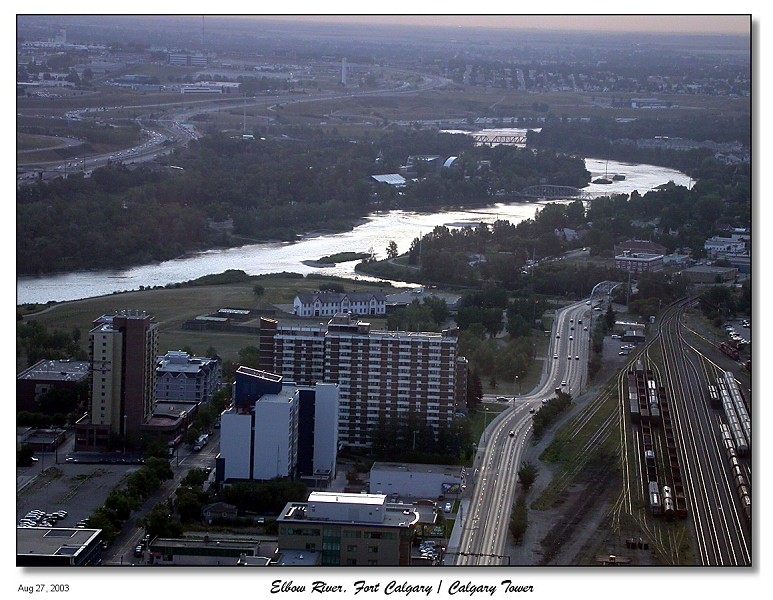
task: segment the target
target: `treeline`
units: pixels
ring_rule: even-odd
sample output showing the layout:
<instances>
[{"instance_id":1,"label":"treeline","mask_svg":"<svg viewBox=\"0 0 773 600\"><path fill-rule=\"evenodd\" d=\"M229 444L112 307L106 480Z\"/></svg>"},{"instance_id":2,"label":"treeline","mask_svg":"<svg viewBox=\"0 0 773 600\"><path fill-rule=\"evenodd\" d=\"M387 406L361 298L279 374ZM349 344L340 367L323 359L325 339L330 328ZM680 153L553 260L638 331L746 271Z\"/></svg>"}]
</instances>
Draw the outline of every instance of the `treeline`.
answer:
<instances>
[{"instance_id":1,"label":"treeline","mask_svg":"<svg viewBox=\"0 0 773 600\"><path fill-rule=\"evenodd\" d=\"M98 508L88 519L88 527L102 530L102 538L109 543L121 532L121 528L134 511L138 510L147 499L160 488L164 480L173 478L173 472L167 459L155 457L149 457L141 468L128 476L125 486L121 488L117 487L110 492L102 507Z\"/></svg>"},{"instance_id":2,"label":"treeline","mask_svg":"<svg viewBox=\"0 0 773 600\"><path fill-rule=\"evenodd\" d=\"M597 267L571 275L568 282L564 264L544 262L574 248L587 247L592 255L612 258L615 244L628 239L648 239L663 245L669 252L688 247L694 259L705 257L704 241L716 233L716 223L723 222L735 227L750 227L751 180L749 165L726 165L713 159L705 159L697 170L701 179L690 189L670 184L641 195L635 191L629 196L622 194L592 199L586 207L579 199L567 204L549 203L537 210L535 217L516 224L501 220L490 225L481 222L477 227L453 229L439 225L430 233L414 239L408 252L408 263L419 267L418 281L451 285L470 286L490 284L516 290L531 286L538 293L582 295L600 280L614 278L612 270ZM531 272L529 259L543 262ZM363 271L374 272L374 265L370 262Z\"/></svg>"},{"instance_id":3,"label":"treeline","mask_svg":"<svg viewBox=\"0 0 773 600\"><path fill-rule=\"evenodd\" d=\"M17 249L17 272L22 274L95 268L109 268L170 259L192 250L221 245L231 245L249 239L291 239L310 230L345 228L374 208L437 206L469 201L485 202L501 189L512 191L539 181L574 186L590 179L582 160L547 151L536 153L512 147L475 148L469 136L423 131L388 131L376 139L354 140L335 138L313 130L304 130L304 139L281 136L246 141L214 132L177 151L168 161L184 170L166 174L147 166L126 167L118 164L95 170L89 179L79 175L18 188L17 197ZM422 178L399 193L393 187L375 185L370 175L396 171L410 154L460 156L453 168L427 171ZM212 229L208 225L233 219L232 235Z\"/></svg>"},{"instance_id":4,"label":"treeline","mask_svg":"<svg viewBox=\"0 0 773 600\"><path fill-rule=\"evenodd\" d=\"M436 436L431 426L416 413L410 413L404 417L381 417L371 433L371 447L368 453L369 458L382 461L439 464L458 464L460 460L466 459L472 448L473 439L468 419L455 419L450 426L440 427Z\"/></svg>"},{"instance_id":5,"label":"treeline","mask_svg":"<svg viewBox=\"0 0 773 600\"><path fill-rule=\"evenodd\" d=\"M555 422L563 412L565 412L572 405L572 395L562 392L557 392L556 396L552 398L535 413L533 418L534 436L538 441L541 438L547 428Z\"/></svg>"},{"instance_id":6,"label":"treeline","mask_svg":"<svg viewBox=\"0 0 773 600\"><path fill-rule=\"evenodd\" d=\"M16 331L17 347L17 356L26 356L28 366L32 366L40 360L74 360L83 361L88 360L88 354L80 347L81 331L75 327L70 333L57 329L50 331L41 323L37 321L31 321L26 323L18 323Z\"/></svg>"},{"instance_id":7,"label":"treeline","mask_svg":"<svg viewBox=\"0 0 773 600\"><path fill-rule=\"evenodd\" d=\"M739 142L748 148L752 145L749 115L727 116L709 119L701 115L670 118L666 121L655 117L641 117L628 121L622 121L609 117L594 117L586 121L564 119L554 116L549 117L539 132L531 130L528 135L529 145L534 147L622 161L656 164L685 171L692 174L702 161L714 153L708 149L685 151L651 148L639 148L634 144L621 143L622 140L650 139L660 136L680 137L698 141L711 140L717 142Z\"/></svg>"}]
</instances>

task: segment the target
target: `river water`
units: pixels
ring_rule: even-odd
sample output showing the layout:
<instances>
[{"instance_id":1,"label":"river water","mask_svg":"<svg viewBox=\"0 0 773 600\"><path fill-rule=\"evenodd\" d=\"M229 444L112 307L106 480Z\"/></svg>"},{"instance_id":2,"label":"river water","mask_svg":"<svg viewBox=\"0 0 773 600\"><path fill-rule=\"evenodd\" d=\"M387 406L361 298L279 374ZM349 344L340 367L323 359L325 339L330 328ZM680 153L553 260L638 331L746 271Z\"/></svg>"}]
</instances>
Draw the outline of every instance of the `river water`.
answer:
<instances>
[{"instance_id":1,"label":"river water","mask_svg":"<svg viewBox=\"0 0 773 600\"><path fill-rule=\"evenodd\" d=\"M85 271L43 276L26 276L17 278L17 304L73 300L110 294L118 291L135 290L142 286L155 286L187 281L206 275L220 273L228 269L240 269L251 275L288 271L306 274L312 272L368 280L372 278L354 274L355 261L322 268L307 266L303 262L344 251L365 252L373 251L378 258L385 258L387 244L394 239L400 253L406 252L414 238L429 232L437 225L458 226L480 222L491 223L500 218L515 223L532 217L543 202L499 204L467 210L449 210L430 214L400 210L372 214L350 231L336 234L311 235L292 243L258 243L235 248L211 250L168 261L118 270ZM629 194L636 189L642 194L661 184L672 181L678 185L689 186L691 179L681 172L657 166L591 159L586 159L586 167L593 179L609 174L624 174L626 179L609 185L591 184L584 189L594 195L621 193Z\"/></svg>"}]
</instances>

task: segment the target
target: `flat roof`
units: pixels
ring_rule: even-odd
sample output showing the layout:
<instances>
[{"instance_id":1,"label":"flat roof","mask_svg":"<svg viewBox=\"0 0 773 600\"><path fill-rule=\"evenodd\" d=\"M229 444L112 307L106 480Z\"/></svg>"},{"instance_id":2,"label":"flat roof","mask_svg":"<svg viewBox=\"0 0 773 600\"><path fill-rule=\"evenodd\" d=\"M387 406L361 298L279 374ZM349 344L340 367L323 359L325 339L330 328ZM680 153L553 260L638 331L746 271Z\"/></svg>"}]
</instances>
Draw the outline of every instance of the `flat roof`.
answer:
<instances>
[{"instance_id":1,"label":"flat roof","mask_svg":"<svg viewBox=\"0 0 773 600\"><path fill-rule=\"evenodd\" d=\"M30 380L28 379L55 381L79 381L88 377L90 368L90 363L86 361L52 360L41 360L18 375L17 379Z\"/></svg>"},{"instance_id":2,"label":"flat roof","mask_svg":"<svg viewBox=\"0 0 773 600\"><path fill-rule=\"evenodd\" d=\"M16 541L17 555L38 556L73 556L80 551L102 532L98 529L52 527L17 527Z\"/></svg>"},{"instance_id":3,"label":"flat roof","mask_svg":"<svg viewBox=\"0 0 773 600\"><path fill-rule=\"evenodd\" d=\"M383 494L338 493L332 492L311 492L308 499L308 504L315 503L350 504L373 505L382 505L385 503L387 496Z\"/></svg>"},{"instance_id":4,"label":"flat roof","mask_svg":"<svg viewBox=\"0 0 773 600\"><path fill-rule=\"evenodd\" d=\"M440 474L452 477L459 477L464 467L456 465L417 464L412 464L389 462L375 462L372 467L372 471L374 470L411 473L422 474L420 473L435 474Z\"/></svg>"}]
</instances>

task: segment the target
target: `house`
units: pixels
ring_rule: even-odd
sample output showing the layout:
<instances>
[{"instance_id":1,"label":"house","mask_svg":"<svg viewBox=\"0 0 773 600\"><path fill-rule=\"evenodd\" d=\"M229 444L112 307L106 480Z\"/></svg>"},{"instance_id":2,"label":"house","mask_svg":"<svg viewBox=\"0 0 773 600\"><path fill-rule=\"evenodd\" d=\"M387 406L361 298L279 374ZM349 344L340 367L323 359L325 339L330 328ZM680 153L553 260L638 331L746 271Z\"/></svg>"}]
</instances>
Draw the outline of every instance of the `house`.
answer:
<instances>
[{"instance_id":1,"label":"house","mask_svg":"<svg viewBox=\"0 0 773 600\"><path fill-rule=\"evenodd\" d=\"M203 521L211 526L215 519L232 519L238 517L238 511L235 506L224 502L217 502L206 506L202 509Z\"/></svg>"}]
</instances>

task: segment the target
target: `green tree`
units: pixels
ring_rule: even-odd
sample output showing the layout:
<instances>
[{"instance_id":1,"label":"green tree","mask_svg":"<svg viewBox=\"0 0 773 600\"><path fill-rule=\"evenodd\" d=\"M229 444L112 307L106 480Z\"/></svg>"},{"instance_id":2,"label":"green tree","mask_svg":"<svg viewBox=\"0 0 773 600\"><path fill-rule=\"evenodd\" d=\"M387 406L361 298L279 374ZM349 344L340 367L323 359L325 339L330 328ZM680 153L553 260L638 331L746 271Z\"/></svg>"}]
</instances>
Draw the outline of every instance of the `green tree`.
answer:
<instances>
[{"instance_id":1,"label":"green tree","mask_svg":"<svg viewBox=\"0 0 773 600\"><path fill-rule=\"evenodd\" d=\"M386 251L388 259L392 259L397 258L398 254L398 248L396 242L392 239L388 244Z\"/></svg>"},{"instance_id":2,"label":"green tree","mask_svg":"<svg viewBox=\"0 0 773 600\"><path fill-rule=\"evenodd\" d=\"M518 480L525 490L529 490L536 480L538 473L537 467L528 461L522 464L518 471Z\"/></svg>"}]
</instances>

